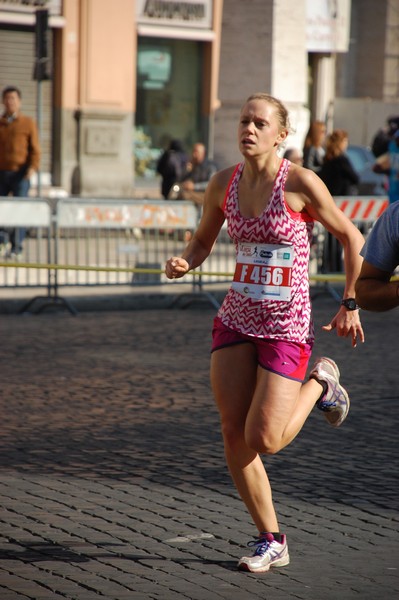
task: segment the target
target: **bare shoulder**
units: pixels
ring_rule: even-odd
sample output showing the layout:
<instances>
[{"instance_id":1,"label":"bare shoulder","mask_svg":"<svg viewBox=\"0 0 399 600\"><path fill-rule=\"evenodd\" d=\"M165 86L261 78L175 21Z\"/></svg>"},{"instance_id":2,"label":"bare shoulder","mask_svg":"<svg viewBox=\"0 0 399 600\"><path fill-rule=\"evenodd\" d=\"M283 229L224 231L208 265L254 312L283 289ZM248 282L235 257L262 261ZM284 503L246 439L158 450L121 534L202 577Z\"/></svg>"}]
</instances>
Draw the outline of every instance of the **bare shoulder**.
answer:
<instances>
[{"instance_id":1,"label":"bare shoulder","mask_svg":"<svg viewBox=\"0 0 399 600\"><path fill-rule=\"evenodd\" d=\"M294 164L292 164L289 170L286 183L286 192L301 193L307 194L314 189L317 189L319 186L324 187L323 183L316 173L310 169Z\"/></svg>"},{"instance_id":2,"label":"bare shoulder","mask_svg":"<svg viewBox=\"0 0 399 600\"><path fill-rule=\"evenodd\" d=\"M227 188L235 169L235 166L232 166L225 169L219 171L214 174L210 180L207 187L206 195L206 199L212 203L217 205L222 206Z\"/></svg>"},{"instance_id":3,"label":"bare shoulder","mask_svg":"<svg viewBox=\"0 0 399 600\"><path fill-rule=\"evenodd\" d=\"M231 165L230 167L226 168L215 173L212 178L211 181L215 187L215 188L226 189L233 174L236 167Z\"/></svg>"},{"instance_id":4,"label":"bare shoulder","mask_svg":"<svg viewBox=\"0 0 399 600\"><path fill-rule=\"evenodd\" d=\"M312 211L312 207L319 205L330 199L332 200L330 195L325 185L318 175L311 170L298 165L292 164L287 175L285 187L285 194L286 200L291 209L297 212L301 212L304 208L314 219L315 215Z\"/></svg>"}]
</instances>

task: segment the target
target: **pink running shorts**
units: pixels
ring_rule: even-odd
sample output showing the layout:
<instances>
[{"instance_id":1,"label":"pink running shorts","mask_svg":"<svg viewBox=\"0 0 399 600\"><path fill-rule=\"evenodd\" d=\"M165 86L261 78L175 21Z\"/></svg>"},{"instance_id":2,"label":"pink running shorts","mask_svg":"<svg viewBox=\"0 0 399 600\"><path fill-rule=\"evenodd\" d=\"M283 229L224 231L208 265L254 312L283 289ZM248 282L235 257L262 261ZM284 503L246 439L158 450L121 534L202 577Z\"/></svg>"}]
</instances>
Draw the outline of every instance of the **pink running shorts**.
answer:
<instances>
[{"instance_id":1,"label":"pink running shorts","mask_svg":"<svg viewBox=\"0 0 399 600\"><path fill-rule=\"evenodd\" d=\"M240 333L225 326L219 318L215 316L212 334L212 343L211 352L233 345L243 343L252 343L256 348L257 352L258 364L263 368L284 377L298 381L303 382L305 378L308 365L312 351L312 345L282 340L259 338Z\"/></svg>"}]
</instances>

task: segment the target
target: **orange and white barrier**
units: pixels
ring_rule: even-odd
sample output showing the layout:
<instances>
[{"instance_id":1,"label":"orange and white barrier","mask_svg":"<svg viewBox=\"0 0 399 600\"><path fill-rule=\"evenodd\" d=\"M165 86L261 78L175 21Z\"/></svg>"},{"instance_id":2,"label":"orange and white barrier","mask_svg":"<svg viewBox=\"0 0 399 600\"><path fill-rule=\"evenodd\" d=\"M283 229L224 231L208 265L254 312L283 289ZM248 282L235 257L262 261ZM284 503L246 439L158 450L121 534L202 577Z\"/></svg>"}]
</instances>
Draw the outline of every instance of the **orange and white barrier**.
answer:
<instances>
[{"instance_id":1,"label":"orange and white barrier","mask_svg":"<svg viewBox=\"0 0 399 600\"><path fill-rule=\"evenodd\" d=\"M375 221L385 210L389 204L388 198L384 196L379 197L363 196L365 197L358 196L354 197L335 197L334 199L337 205L348 218L355 221Z\"/></svg>"}]
</instances>

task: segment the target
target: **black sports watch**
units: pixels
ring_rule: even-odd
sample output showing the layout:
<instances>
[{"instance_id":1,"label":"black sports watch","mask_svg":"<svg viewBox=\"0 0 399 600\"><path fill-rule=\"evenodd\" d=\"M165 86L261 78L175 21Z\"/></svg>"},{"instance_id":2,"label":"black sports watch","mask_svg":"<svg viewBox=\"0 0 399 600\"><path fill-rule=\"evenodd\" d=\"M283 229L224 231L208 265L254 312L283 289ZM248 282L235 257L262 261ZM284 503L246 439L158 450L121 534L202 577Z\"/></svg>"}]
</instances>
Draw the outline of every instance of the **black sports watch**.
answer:
<instances>
[{"instance_id":1,"label":"black sports watch","mask_svg":"<svg viewBox=\"0 0 399 600\"><path fill-rule=\"evenodd\" d=\"M358 310L359 308L354 298L345 298L347 299L342 299L341 304L342 305L350 311Z\"/></svg>"}]
</instances>

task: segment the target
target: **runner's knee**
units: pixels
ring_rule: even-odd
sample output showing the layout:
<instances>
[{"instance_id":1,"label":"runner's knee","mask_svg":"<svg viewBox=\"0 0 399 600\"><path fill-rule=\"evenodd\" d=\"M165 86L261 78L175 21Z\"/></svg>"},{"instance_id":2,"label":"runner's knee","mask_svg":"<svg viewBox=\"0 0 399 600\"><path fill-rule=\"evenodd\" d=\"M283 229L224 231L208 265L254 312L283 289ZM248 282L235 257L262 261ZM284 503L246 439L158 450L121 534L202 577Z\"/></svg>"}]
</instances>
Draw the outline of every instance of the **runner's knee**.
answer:
<instances>
[{"instance_id":1,"label":"runner's knee","mask_svg":"<svg viewBox=\"0 0 399 600\"><path fill-rule=\"evenodd\" d=\"M246 431L245 438L247 444L250 448L254 450L260 454L264 454L271 455L276 454L282 447L281 442L281 438L278 437L269 432L263 432L258 429L251 429Z\"/></svg>"},{"instance_id":2,"label":"runner's knee","mask_svg":"<svg viewBox=\"0 0 399 600\"><path fill-rule=\"evenodd\" d=\"M225 447L225 451L231 454L235 454L241 451L245 444L244 431L242 425L229 422L230 423L222 423L222 433Z\"/></svg>"}]
</instances>

